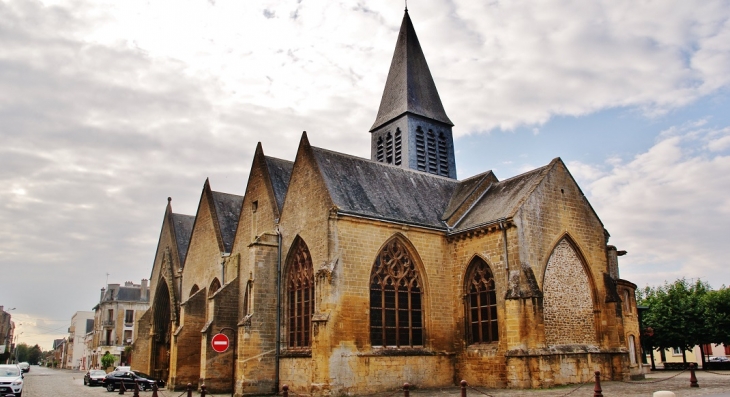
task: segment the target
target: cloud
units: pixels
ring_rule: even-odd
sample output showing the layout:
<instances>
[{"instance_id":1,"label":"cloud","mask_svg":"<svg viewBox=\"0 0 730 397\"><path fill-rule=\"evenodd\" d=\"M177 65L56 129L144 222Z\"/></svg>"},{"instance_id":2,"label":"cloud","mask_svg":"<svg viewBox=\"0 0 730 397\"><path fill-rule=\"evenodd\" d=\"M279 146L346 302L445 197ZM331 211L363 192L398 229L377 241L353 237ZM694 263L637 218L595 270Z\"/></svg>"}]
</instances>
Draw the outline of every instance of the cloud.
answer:
<instances>
[{"instance_id":1,"label":"cloud","mask_svg":"<svg viewBox=\"0 0 730 397\"><path fill-rule=\"evenodd\" d=\"M611 242L621 249L628 250L629 255L621 259L622 277L641 285L656 284L682 277L702 278L718 288L721 284L730 285L730 275L726 270L726 259L730 254L730 246L726 243L730 222L730 149L718 150L730 132L729 127L711 127L689 122L688 125L674 128L672 134L666 134L649 150L626 162L605 163L605 171L589 164L571 163L569 169L587 190L587 194L612 236Z\"/></svg>"}]
</instances>

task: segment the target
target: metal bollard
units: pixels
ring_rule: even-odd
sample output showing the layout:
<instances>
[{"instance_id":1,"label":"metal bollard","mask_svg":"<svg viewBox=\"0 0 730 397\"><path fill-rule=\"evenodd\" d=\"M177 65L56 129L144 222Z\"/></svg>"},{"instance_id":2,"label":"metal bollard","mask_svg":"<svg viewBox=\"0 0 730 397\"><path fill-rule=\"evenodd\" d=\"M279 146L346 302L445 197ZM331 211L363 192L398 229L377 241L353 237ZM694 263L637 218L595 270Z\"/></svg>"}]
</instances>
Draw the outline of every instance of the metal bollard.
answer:
<instances>
[{"instance_id":1,"label":"metal bollard","mask_svg":"<svg viewBox=\"0 0 730 397\"><path fill-rule=\"evenodd\" d=\"M125 394L126 388L124 384L124 380L120 381L120 389L118 394L122 395Z\"/></svg>"},{"instance_id":2,"label":"metal bollard","mask_svg":"<svg viewBox=\"0 0 730 397\"><path fill-rule=\"evenodd\" d=\"M409 397L410 393L409 388L410 390L410 386L409 383L404 383L403 388L404 393L404 397Z\"/></svg>"},{"instance_id":3,"label":"metal bollard","mask_svg":"<svg viewBox=\"0 0 730 397\"><path fill-rule=\"evenodd\" d=\"M467 391L466 389L467 385L467 381L463 380L460 382L461 388L461 397L467 397Z\"/></svg>"},{"instance_id":4,"label":"metal bollard","mask_svg":"<svg viewBox=\"0 0 730 397\"><path fill-rule=\"evenodd\" d=\"M288 397L289 393L288 392L289 388L288 385L284 384L282 387L282 393L283 397Z\"/></svg>"},{"instance_id":5,"label":"metal bollard","mask_svg":"<svg viewBox=\"0 0 730 397\"><path fill-rule=\"evenodd\" d=\"M600 371L595 371L595 376L594 397L603 397L602 391L600 383Z\"/></svg>"},{"instance_id":6,"label":"metal bollard","mask_svg":"<svg viewBox=\"0 0 730 397\"><path fill-rule=\"evenodd\" d=\"M193 388L191 383L188 383L187 386L187 397L193 397L192 394Z\"/></svg>"},{"instance_id":7,"label":"metal bollard","mask_svg":"<svg viewBox=\"0 0 730 397\"><path fill-rule=\"evenodd\" d=\"M201 397L205 397L206 395L206 385L204 384L202 385L201 386Z\"/></svg>"},{"instance_id":8,"label":"metal bollard","mask_svg":"<svg viewBox=\"0 0 730 397\"><path fill-rule=\"evenodd\" d=\"M158 387L156 383L152 385L152 393L151 397L159 397L157 391L158 393Z\"/></svg>"},{"instance_id":9,"label":"metal bollard","mask_svg":"<svg viewBox=\"0 0 730 397\"><path fill-rule=\"evenodd\" d=\"M140 391L138 382L135 379L135 386L133 396L135 397L139 397L139 391Z\"/></svg>"},{"instance_id":10,"label":"metal bollard","mask_svg":"<svg viewBox=\"0 0 730 397\"><path fill-rule=\"evenodd\" d=\"M693 388L699 388L699 387L695 373L696 363L690 363L690 387Z\"/></svg>"}]
</instances>

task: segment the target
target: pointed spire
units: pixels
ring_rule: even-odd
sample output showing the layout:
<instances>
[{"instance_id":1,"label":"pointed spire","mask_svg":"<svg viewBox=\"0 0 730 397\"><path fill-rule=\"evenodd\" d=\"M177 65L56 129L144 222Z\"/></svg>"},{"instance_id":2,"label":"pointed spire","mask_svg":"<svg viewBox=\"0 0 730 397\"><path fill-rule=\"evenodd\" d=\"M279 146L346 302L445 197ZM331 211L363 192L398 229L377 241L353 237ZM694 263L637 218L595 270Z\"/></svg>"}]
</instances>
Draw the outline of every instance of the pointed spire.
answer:
<instances>
[{"instance_id":1,"label":"pointed spire","mask_svg":"<svg viewBox=\"0 0 730 397\"><path fill-rule=\"evenodd\" d=\"M406 8L382 98L376 120L370 130L371 132L386 123L405 113L410 113L422 116L452 126L453 124L446 114L409 15Z\"/></svg>"}]
</instances>

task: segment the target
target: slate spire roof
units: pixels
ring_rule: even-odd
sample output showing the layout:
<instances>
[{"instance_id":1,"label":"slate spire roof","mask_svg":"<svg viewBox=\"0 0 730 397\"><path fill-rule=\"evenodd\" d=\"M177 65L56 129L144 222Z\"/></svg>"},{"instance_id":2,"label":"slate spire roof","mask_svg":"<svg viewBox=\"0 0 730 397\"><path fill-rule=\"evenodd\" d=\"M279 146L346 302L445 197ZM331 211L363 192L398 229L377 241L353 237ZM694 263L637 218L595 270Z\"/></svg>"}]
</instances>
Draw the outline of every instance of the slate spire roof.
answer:
<instances>
[{"instance_id":1,"label":"slate spire roof","mask_svg":"<svg viewBox=\"0 0 730 397\"><path fill-rule=\"evenodd\" d=\"M386 123L406 113L415 114L453 126L453 124L446 114L409 15L406 9L403 19L391 64L376 120L370 130L371 132Z\"/></svg>"}]
</instances>

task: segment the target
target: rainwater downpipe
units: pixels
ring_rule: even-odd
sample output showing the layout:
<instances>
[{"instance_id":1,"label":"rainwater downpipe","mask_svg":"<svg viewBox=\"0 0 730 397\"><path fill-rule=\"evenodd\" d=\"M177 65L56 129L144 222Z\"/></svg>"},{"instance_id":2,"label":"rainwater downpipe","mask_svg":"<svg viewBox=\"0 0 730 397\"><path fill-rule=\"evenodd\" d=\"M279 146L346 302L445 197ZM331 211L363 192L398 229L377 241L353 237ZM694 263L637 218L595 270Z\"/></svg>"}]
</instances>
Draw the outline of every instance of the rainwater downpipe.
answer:
<instances>
[{"instance_id":1,"label":"rainwater downpipe","mask_svg":"<svg viewBox=\"0 0 730 397\"><path fill-rule=\"evenodd\" d=\"M276 300L277 304L276 311L276 335L275 358L275 369L274 390L275 394L279 392L280 375L280 361L281 329L281 271L282 261L281 263L282 255L282 236L278 225L276 226L277 242L277 265L276 288L277 295Z\"/></svg>"},{"instance_id":2,"label":"rainwater downpipe","mask_svg":"<svg viewBox=\"0 0 730 397\"><path fill-rule=\"evenodd\" d=\"M503 237L503 252L505 259L505 268L506 278L508 289L509 287L509 279L510 275L508 251L507 234L504 219L500 219L499 222L499 227L502 231Z\"/></svg>"}]
</instances>

